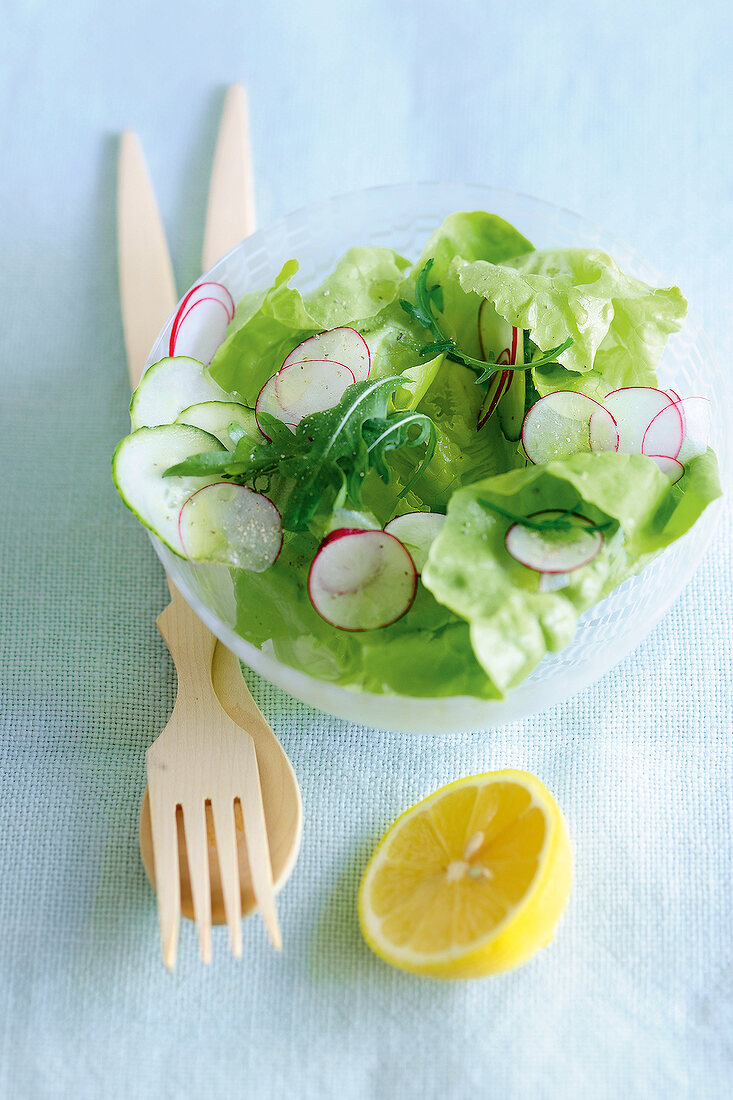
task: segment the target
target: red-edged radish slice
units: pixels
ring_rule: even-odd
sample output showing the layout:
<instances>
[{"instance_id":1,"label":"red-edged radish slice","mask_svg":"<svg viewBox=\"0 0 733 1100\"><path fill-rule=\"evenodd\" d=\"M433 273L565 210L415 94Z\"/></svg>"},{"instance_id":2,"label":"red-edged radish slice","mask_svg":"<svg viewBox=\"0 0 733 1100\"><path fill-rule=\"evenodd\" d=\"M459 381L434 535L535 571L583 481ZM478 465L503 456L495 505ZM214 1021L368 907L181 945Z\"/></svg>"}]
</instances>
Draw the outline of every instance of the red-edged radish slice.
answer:
<instances>
[{"instance_id":1,"label":"red-edged radish slice","mask_svg":"<svg viewBox=\"0 0 733 1100\"><path fill-rule=\"evenodd\" d=\"M670 388L666 391L674 402L679 402L681 399L680 395L678 394L676 390Z\"/></svg>"},{"instance_id":2,"label":"red-edged radish slice","mask_svg":"<svg viewBox=\"0 0 733 1100\"><path fill-rule=\"evenodd\" d=\"M284 410L278 401L275 382L276 376L272 376L261 389L258 395L255 406L255 415L258 427L267 440L272 439L261 424L260 413L267 413L284 423L295 433L296 423L289 422Z\"/></svg>"},{"instance_id":3,"label":"red-edged radish slice","mask_svg":"<svg viewBox=\"0 0 733 1100\"><path fill-rule=\"evenodd\" d=\"M673 484L677 482L682 476L685 470L684 465L677 460L668 456L660 455L648 455L654 461L662 472L668 477Z\"/></svg>"},{"instance_id":4,"label":"red-edged radish slice","mask_svg":"<svg viewBox=\"0 0 733 1100\"><path fill-rule=\"evenodd\" d=\"M262 572L275 562L280 552L283 536L281 518L277 509L268 498L246 487L228 482L217 482L197 490L185 501L179 513L178 526L181 545L186 557L198 561L214 561L255 572Z\"/></svg>"},{"instance_id":5,"label":"red-edged radish slice","mask_svg":"<svg viewBox=\"0 0 733 1100\"><path fill-rule=\"evenodd\" d=\"M600 449L600 441L612 442L615 438L615 422L613 416L597 402L583 394L573 391L555 391L536 402L529 409L524 419L521 436L524 449L530 461L536 464L542 464L580 452L591 451L591 438L590 419L594 417L594 449Z\"/></svg>"},{"instance_id":6,"label":"red-edged radish slice","mask_svg":"<svg viewBox=\"0 0 733 1100\"><path fill-rule=\"evenodd\" d=\"M672 402L660 411L652 420L644 433L640 449L642 454L664 456L677 459L680 453L684 432L684 427L680 404Z\"/></svg>"},{"instance_id":7,"label":"red-edged radish slice","mask_svg":"<svg viewBox=\"0 0 733 1100\"><path fill-rule=\"evenodd\" d=\"M507 363L513 363L516 357L517 329L512 327L508 321L497 312L492 302L487 299L483 299L480 305L478 313L478 339L482 359L486 360L488 355L492 352L496 357L497 362L504 357ZM513 344L515 351L514 357L511 351Z\"/></svg>"},{"instance_id":8,"label":"red-edged radish slice","mask_svg":"<svg viewBox=\"0 0 733 1100\"><path fill-rule=\"evenodd\" d=\"M417 575L412 558L400 540L385 532L368 530L356 531L349 530L345 533L334 532L322 543L312 562L308 578L308 591L314 609L326 621L337 628L349 631L362 631L376 629L389 625L404 615L412 604L416 593Z\"/></svg>"},{"instance_id":9,"label":"red-edged radish slice","mask_svg":"<svg viewBox=\"0 0 733 1100\"><path fill-rule=\"evenodd\" d=\"M218 348L224 340L229 319L225 305L217 298L199 298L189 305L179 322L175 334L171 333L170 354L190 356L206 364L210 362Z\"/></svg>"},{"instance_id":10,"label":"red-edged radish slice","mask_svg":"<svg viewBox=\"0 0 733 1100\"><path fill-rule=\"evenodd\" d=\"M221 301L227 311L230 321L234 318L235 310L235 304L232 295L226 286L220 282L210 281L205 281L194 286L185 297L183 301L185 305L187 300L190 302L204 297L211 298L216 298Z\"/></svg>"},{"instance_id":11,"label":"red-edged radish slice","mask_svg":"<svg viewBox=\"0 0 733 1100\"><path fill-rule=\"evenodd\" d=\"M367 530L383 530L380 528L376 529L363 527L338 527L327 533L321 543L319 549L320 550L329 543L350 535L362 533Z\"/></svg>"},{"instance_id":12,"label":"red-edged radish slice","mask_svg":"<svg viewBox=\"0 0 733 1100\"><path fill-rule=\"evenodd\" d=\"M283 411L283 419L288 423L297 425L304 417L333 407L338 403L346 388L355 382L354 373L343 364L327 360L316 360L294 363L281 369L274 377L274 387L277 401Z\"/></svg>"},{"instance_id":13,"label":"red-edged radish slice","mask_svg":"<svg viewBox=\"0 0 733 1100\"><path fill-rule=\"evenodd\" d=\"M603 405L613 416L617 423L619 436L618 451L622 453L641 453L644 435L651 422L661 411L672 403L672 398L664 391L650 387L627 387L610 392L603 400Z\"/></svg>"},{"instance_id":14,"label":"red-edged radish slice","mask_svg":"<svg viewBox=\"0 0 733 1100\"><path fill-rule=\"evenodd\" d=\"M588 438L589 450L593 452L606 451L618 451L619 443L619 430L613 415L601 407L591 414L588 427Z\"/></svg>"},{"instance_id":15,"label":"red-edged radish slice","mask_svg":"<svg viewBox=\"0 0 733 1100\"><path fill-rule=\"evenodd\" d=\"M600 531L587 529L592 523L585 517L575 512L567 516L572 525L571 530L539 531L516 522L509 528L505 537L505 545L508 552L519 563L538 572L552 574L568 573L587 564L594 559L601 549L604 540ZM554 518L564 513L557 510L546 510L534 514L528 518L538 520Z\"/></svg>"},{"instance_id":16,"label":"red-edged radish slice","mask_svg":"<svg viewBox=\"0 0 733 1100\"><path fill-rule=\"evenodd\" d=\"M418 574L422 572L428 557L430 546L439 533L447 517L440 513L422 512L418 511L401 515L386 524L384 530L400 540L407 549L411 556Z\"/></svg>"},{"instance_id":17,"label":"red-edged radish slice","mask_svg":"<svg viewBox=\"0 0 733 1100\"><path fill-rule=\"evenodd\" d=\"M707 449L709 441L712 422L712 412L710 399L696 396L679 400L677 407L682 415L683 425L683 438L681 447L677 457L678 461L684 464L692 458L704 453Z\"/></svg>"},{"instance_id":18,"label":"red-edged radish slice","mask_svg":"<svg viewBox=\"0 0 733 1100\"><path fill-rule=\"evenodd\" d=\"M506 394L512 381L513 371L502 371L494 374L490 379L488 389L477 414L477 430L481 429L495 411L502 397Z\"/></svg>"},{"instance_id":19,"label":"red-edged radish slice","mask_svg":"<svg viewBox=\"0 0 733 1100\"><path fill-rule=\"evenodd\" d=\"M175 316L169 340L169 355L173 355L176 342L177 331L183 317L188 310L196 301L206 298L220 300L226 311L229 322L234 318L235 306L231 293L222 283L207 281L194 286L182 299Z\"/></svg>"},{"instance_id":20,"label":"red-edged radish slice","mask_svg":"<svg viewBox=\"0 0 733 1100\"><path fill-rule=\"evenodd\" d=\"M326 331L309 338L296 347L285 359L281 370L294 364L309 361L332 361L348 367L357 381L364 380L370 375L371 357L367 343L356 330L348 326L343 326Z\"/></svg>"}]
</instances>

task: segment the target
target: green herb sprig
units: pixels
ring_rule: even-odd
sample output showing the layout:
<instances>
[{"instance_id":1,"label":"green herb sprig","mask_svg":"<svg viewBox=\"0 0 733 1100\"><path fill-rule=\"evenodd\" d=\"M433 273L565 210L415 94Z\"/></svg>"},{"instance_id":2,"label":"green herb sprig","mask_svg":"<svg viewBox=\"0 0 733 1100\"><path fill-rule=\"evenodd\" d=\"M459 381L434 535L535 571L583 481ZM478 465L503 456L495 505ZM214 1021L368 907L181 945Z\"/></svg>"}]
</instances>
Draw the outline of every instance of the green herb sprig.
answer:
<instances>
[{"instance_id":1,"label":"green herb sprig","mask_svg":"<svg viewBox=\"0 0 733 1100\"><path fill-rule=\"evenodd\" d=\"M530 529L542 532L548 532L570 530L574 527L571 517L577 514L573 509L558 510L559 514L554 517L540 520L514 513L484 498L478 498L479 504L512 523L517 523ZM613 520L602 523L595 523L588 521L583 526L583 530L590 532L597 531L601 532L611 527Z\"/></svg>"},{"instance_id":2,"label":"green herb sprig","mask_svg":"<svg viewBox=\"0 0 733 1100\"><path fill-rule=\"evenodd\" d=\"M391 397L404 382L402 375L379 379L368 379L349 386L336 407L312 414L300 421L294 435L282 422L267 414L260 414L261 425L270 437L269 441L257 442L246 436L239 438L234 451L210 452L192 456L166 470L164 476L217 476L262 490L276 474L289 488L282 504L283 527L294 531L305 530L325 494L345 492L354 505L359 505L362 485L368 472L374 468L387 483L392 479L386 456L397 447L425 445L425 452L404 492L408 492L420 478L434 455L437 436L434 423L427 415L412 411L396 412L389 409Z\"/></svg>"},{"instance_id":3,"label":"green herb sprig","mask_svg":"<svg viewBox=\"0 0 733 1100\"><path fill-rule=\"evenodd\" d=\"M403 310L433 335L434 339L419 350L421 357L434 356L443 353L451 359L480 372L475 380L477 384L487 381L494 373L507 370L526 370L556 362L559 355L574 343L570 336L560 345L537 355L523 364L498 364L492 352L486 360L480 360L460 350L456 341L443 330L434 313L434 308L441 312L443 308L443 294L441 285L427 286L427 280L435 260L430 257L416 279L415 304L400 298L400 304Z\"/></svg>"}]
</instances>

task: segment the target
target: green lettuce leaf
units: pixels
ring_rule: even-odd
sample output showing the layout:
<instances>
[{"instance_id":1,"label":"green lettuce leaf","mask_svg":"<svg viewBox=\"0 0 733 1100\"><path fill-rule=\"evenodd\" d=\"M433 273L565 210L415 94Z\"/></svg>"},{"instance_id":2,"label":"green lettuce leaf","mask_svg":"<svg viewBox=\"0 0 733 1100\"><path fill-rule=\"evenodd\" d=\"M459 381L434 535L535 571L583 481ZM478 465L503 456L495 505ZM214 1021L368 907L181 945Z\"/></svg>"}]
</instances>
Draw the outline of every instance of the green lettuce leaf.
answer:
<instances>
[{"instance_id":1,"label":"green lettuce leaf","mask_svg":"<svg viewBox=\"0 0 733 1100\"><path fill-rule=\"evenodd\" d=\"M611 257L597 249L571 249L536 251L498 264L481 261L466 263L461 257L453 262L453 273L464 290L491 299L499 313L511 324L529 331L532 341L543 351L558 345L570 335L574 344L558 356L562 367L540 368L534 372L537 389L542 395L558 388L575 388L598 398L619 387L656 385L656 368L670 334L680 329L686 313L686 302L678 288L656 289L622 272Z\"/></svg>"},{"instance_id":2,"label":"green lettuce leaf","mask_svg":"<svg viewBox=\"0 0 733 1100\"><path fill-rule=\"evenodd\" d=\"M238 305L226 339L217 351L209 368L210 375L220 386L253 406L261 387L278 370L286 356L304 339L323 330L372 318L396 298L409 264L392 249L363 247L350 249L339 262L336 268L315 291L305 297L289 283L300 267L296 260L287 260L271 287L264 292L246 295Z\"/></svg>"},{"instance_id":3,"label":"green lettuce leaf","mask_svg":"<svg viewBox=\"0 0 733 1100\"><path fill-rule=\"evenodd\" d=\"M478 337L478 311L482 297L461 286L452 270L453 262L457 256L467 263L480 261L498 264L532 251L532 244L515 228L499 216L481 211L459 212L448 216L429 238L418 261L414 266L403 297L412 298L409 288L409 282L414 282L428 260L433 259L430 284L439 284L443 292L443 305L439 312L450 335L456 340L463 351L470 355L480 356Z\"/></svg>"},{"instance_id":4,"label":"green lettuce leaf","mask_svg":"<svg viewBox=\"0 0 733 1100\"><path fill-rule=\"evenodd\" d=\"M372 247L353 247L340 259L335 269L315 291L305 297L304 305L320 330L356 323L381 313L396 297L410 263L391 249Z\"/></svg>"},{"instance_id":5,"label":"green lettuce leaf","mask_svg":"<svg viewBox=\"0 0 733 1100\"><path fill-rule=\"evenodd\" d=\"M433 543L422 581L440 602L470 623L472 644L478 660L500 692L524 680L547 652L560 649L572 640L578 615L604 596L692 526L707 505L720 494L716 458L710 451L688 462L683 478L674 486L646 456L605 453L575 455L565 461L510 471L465 487L452 495L446 523ZM547 509L576 509L596 523L614 521L605 533L603 550L591 563L570 573L567 587L552 593L539 592L539 574L519 564L506 551L504 540L510 522L480 503L485 500L519 516Z\"/></svg>"}]
</instances>

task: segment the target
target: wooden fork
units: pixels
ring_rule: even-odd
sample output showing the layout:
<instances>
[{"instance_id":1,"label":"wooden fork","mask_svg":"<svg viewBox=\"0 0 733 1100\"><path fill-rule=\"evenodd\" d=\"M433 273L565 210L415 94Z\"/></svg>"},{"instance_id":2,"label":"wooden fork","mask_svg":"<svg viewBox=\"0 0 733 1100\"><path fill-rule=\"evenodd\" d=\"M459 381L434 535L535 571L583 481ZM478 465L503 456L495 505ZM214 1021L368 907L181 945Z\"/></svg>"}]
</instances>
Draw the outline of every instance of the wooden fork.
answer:
<instances>
[{"instance_id":1,"label":"wooden fork","mask_svg":"<svg viewBox=\"0 0 733 1100\"><path fill-rule=\"evenodd\" d=\"M274 900L270 857L255 748L251 736L229 717L221 705L213 687L211 671L215 639L169 581L171 601L156 622L173 657L178 675L178 694L169 722L146 754L161 944L165 965L171 970L175 964L180 920L180 873L176 815L182 814L196 926L202 962L211 961L211 904L208 829L213 824L227 925L233 954L241 958L241 902L235 819L235 803L248 807L242 818L254 893L272 944L280 950L281 940Z\"/></svg>"},{"instance_id":2,"label":"wooden fork","mask_svg":"<svg viewBox=\"0 0 733 1100\"><path fill-rule=\"evenodd\" d=\"M274 900L272 869L255 746L250 734L224 711L212 683L212 661L216 640L168 580L172 601L158 619L159 628L174 658L178 674L178 696L169 723L146 754L154 870L162 950L165 965L172 970L176 957L181 911L181 860L178 848L178 824L182 817L194 914L203 962L210 961L212 912L208 835L214 830L215 849L232 952L241 957L241 899L235 812L244 834L253 894L273 945L279 949L281 940ZM131 386L136 387L161 323L175 308L176 296L170 254L138 136L129 132L122 136L119 161L118 238L121 304ZM204 242L204 270L254 229L254 208L246 94L240 86L233 86L227 94L212 172ZM299 842L300 806L296 788L297 809L296 848Z\"/></svg>"}]
</instances>

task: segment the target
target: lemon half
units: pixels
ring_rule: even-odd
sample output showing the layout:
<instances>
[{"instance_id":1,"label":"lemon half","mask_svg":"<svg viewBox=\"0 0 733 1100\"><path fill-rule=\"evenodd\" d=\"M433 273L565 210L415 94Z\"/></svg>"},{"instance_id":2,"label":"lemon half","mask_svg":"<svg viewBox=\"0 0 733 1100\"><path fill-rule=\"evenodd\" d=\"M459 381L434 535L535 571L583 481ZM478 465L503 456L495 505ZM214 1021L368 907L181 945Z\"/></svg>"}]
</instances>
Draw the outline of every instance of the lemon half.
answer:
<instances>
[{"instance_id":1,"label":"lemon half","mask_svg":"<svg viewBox=\"0 0 733 1100\"><path fill-rule=\"evenodd\" d=\"M468 978L501 972L520 965L551 940L570 893L572 876L571 850L566 823L553 796L536 776L519 770L503 770L465 778L444 786L403 813L384 835L364 873L359 892L359 917L363 935L374 952L388 963L415 973L445 978Z\"/></svg>"}]
</instances>

